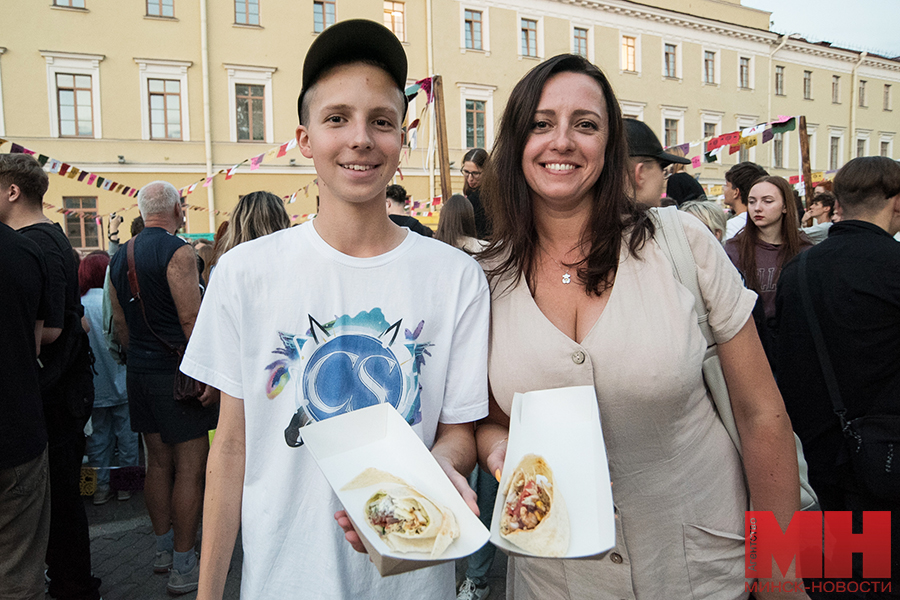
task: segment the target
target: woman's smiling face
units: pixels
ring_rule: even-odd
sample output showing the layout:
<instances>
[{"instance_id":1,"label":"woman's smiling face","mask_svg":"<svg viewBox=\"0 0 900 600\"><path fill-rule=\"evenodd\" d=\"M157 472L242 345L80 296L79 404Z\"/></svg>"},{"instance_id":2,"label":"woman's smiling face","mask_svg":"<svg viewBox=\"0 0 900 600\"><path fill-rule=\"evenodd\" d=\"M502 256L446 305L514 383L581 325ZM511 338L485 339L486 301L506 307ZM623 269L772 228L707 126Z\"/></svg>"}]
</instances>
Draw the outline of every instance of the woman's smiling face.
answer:
<instances>
[{"instance_id":1,"label":"woman's smiling face","mask_svg":"<svg viewBox=\"0 0 900 600\"><path fill-rule=\"evenodd\" d=\"M591 199L591 190L602 173L608 133L608 116L605 97L599 85L588 75L571 72L562 72L551 77L545 85L532 123L531 130L523 152L522 165L524 175L535 202L545 202L557 208L573 207Z\"/></svg>"}]
</instances>

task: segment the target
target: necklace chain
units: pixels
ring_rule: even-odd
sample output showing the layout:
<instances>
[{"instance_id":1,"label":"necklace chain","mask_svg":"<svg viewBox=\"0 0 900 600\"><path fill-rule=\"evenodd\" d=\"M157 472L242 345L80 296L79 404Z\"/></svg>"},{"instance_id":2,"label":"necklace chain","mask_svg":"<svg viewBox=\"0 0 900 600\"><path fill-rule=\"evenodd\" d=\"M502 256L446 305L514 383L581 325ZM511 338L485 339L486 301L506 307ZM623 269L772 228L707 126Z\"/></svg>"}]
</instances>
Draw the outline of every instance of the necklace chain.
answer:
<instances>
[{"instance_id":1,"label":"necklace chain","mask_svg":"<svg viewBox=\"0 0 900 600\"><path fill-rule=\"evenodd\" d=\"M571 284L571 276L569 272L569 268L556 259L546 250L540 245L541 250L555 263L556 263L561 270L564 270L564 274L562 276L562 284Z\"/></svg>"}]
</instances>

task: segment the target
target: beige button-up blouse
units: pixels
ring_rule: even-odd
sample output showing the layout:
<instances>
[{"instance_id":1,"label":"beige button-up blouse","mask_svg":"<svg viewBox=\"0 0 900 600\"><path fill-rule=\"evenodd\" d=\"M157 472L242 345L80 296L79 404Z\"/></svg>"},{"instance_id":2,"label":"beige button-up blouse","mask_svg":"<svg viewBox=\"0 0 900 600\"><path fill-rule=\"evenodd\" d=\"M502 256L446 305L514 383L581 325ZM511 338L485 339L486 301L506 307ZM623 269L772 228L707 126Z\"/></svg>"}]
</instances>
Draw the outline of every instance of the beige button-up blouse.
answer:
<instances>
[{"instance_id":1,"label":"beige button-up blouse","mask_svg":"<svg viewBox=\"0 0 900 600\"><path fill-rule=\"evenodd\" d=\"M493 296L489 372L492 394L502 409L509 413L514 392L593 384L597 393L616 506L616 547L601 560L510 559L507 597L517 600L690 599L744 599L744 513L748 503L740 458L717 415L703 383L701 365L706 343L697 324L692 293L675 279L669 262L655 241L649 241L634 259L623 242L617 276L606 308L580 345L558 330L537 307L524 280L508 291L497 285ZM721 343L730 340L749 319L756 295L745 288L721 246L698 219L680 213L698 268L699 279L716 339Z\"/></svg>"}]
</instances>

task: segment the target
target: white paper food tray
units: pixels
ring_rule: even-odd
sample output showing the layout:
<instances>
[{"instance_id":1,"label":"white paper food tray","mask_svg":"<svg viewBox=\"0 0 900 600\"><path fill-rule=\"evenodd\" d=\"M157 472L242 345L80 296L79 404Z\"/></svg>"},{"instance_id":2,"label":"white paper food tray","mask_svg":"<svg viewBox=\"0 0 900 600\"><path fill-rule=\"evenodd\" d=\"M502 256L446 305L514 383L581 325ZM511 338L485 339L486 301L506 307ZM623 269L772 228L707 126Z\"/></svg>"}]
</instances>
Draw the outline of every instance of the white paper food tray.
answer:
<instances>
[{"instance_id":1,"label":"white paper food tray","mask_svg":"<svg viewBox=\"0 0 900 600\"><path fill-rule=\"evenodd\" d=\"M379 404L305 426L300 430L303 441L346 510L380 574L384 577L459 559L475 552L488 540L489 532L469 508L421 440L390 404ZM380 488L376 485L354 490L342 491L342 487L370 466L399 477L434 501L448 508L454 513L460 528L460 536L435 560L425 553L401 553L392 551L365 521L364 507L369 498Z\"/></svg>"},{"instance_id":2,"label":"white paper food tray","mask_svg":"<svg viewBox=\"0 0 900 600\"><path fill-rule=\"evenodd\" d=\"M597 557L615 546L615 519L606 451L600 423L599 410L594 388L589 385L515 394L510 415L510 435L492 520L490 541L509 555L535 556L500 537L500 521L505 499L504 491L512 473L526 454L535 454L544 458L551 469L556 483L556 492L564 497L570 521L571 538L568 552L561 558L580 558Z\"/></svg>"}]
</instances>

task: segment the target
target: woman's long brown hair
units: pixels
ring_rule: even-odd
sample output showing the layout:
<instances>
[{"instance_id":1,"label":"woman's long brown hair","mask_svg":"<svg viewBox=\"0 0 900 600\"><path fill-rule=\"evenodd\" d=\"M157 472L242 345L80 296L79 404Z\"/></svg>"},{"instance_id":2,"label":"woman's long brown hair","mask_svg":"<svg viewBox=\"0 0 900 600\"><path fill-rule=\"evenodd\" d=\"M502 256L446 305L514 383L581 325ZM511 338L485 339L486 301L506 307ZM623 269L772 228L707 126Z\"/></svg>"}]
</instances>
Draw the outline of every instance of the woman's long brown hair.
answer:
<instances>
[{"instance_id":1,"label":"woman's long brown hair","mask_svg":"<svg viewBox=\"0 0 900 600\"><path fill-rule=\"evenodd\" d=\"M627 146L620 108L609 81L600 69L581 56L566 54L549 59L531 70L515 87L506 106L482 186L482 200L493 226L492 242L480 256L492 286L503 279L511 289L523 275L533 292L539 247L531 194L522 167L524 148L531 133L535 114L546 82L554 75L564 72L582 73L597 82L605 99L608 118L608 136L603 170L593 189L594 200L582 241L589 249L584 260L577 264L577 275L589 295L600 295L611 287L618 265L619 253L624 232L632 228L628 251L635 257L646 240L653 235L654 228L646 208L639 206L628 194Z\"/></svg>"},{"instance_id":2,"label":"woman's long brown hair","mask_svg":"<svg viewBox=\"0 0 900 600\"><path fill-rule=\"evenodd\" d=\"M777 188L782 196L786 211L781 221L781 230L782 242L777 259L776 281L784 264L799 253L803 242L800 235L797 206L792 187L789 182L782 177L776 176L766 176L757 180L753 185L760 183L770 183ZM744 276L746 286L756 292L760 292L760 283L756 261L756 249L759 242L759 230L749 213L743 230L733 238L738 246L740 269Z\"/></svg>"}]
</instances>

